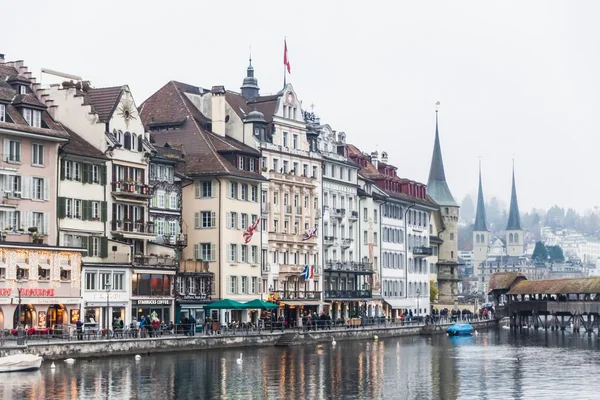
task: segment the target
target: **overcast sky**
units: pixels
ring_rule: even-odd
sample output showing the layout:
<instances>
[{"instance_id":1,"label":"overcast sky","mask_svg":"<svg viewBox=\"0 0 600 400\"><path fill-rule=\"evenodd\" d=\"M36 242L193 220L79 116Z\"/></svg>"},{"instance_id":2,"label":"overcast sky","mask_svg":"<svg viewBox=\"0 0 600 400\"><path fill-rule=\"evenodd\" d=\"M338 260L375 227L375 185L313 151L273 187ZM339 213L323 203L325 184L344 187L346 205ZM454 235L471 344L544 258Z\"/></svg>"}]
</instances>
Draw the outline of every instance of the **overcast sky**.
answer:
<instances>
[{"instance_id":1,"label":"overcast sky","mask_svg":"<svg viewBox=\"0 0 600 400\"><path fill-rule=\"evenodd\" d=\"M289 78L305 108L314 103L314 111L335 130L347 132L348 140L366 151L387 149L401 176L427 182L434 134L435 101L440 100L440 131L447 178L457 201L476 191L478 158L482 157L485 194L509 201L512 158L515 159L519 201L523 212L533 207L547 208L556 203L583 211L600 204L600 185L596 176L600 143L596 118L600 105L600 25L598 21L600 2L500 1L496 2L402 1L306 1L289 3L280 1L98 1L94 2L29 0L26 9L4 9L2 17L3 35L0 50L8 60L23 59L36 76L42 67L84 76L96 87L129 84L138 104L171 79L209 88L221 84L239 91L247 64L249 45L262 94L277 92L283 85L283 40L286 35L292 72Z\"/></svg>"}]
</instances>

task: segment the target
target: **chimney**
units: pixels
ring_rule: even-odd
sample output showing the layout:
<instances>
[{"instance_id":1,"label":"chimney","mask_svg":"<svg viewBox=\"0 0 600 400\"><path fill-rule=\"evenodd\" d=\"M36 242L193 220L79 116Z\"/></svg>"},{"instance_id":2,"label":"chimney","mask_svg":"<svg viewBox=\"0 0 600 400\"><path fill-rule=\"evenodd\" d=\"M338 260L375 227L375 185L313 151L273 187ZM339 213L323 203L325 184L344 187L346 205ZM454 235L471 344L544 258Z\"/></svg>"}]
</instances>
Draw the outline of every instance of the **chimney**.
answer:
<instances>
[{"instance_id":1,"label":"chimney","mask_svg":"<svg viewBox=\"0 0 600 400\"><path fill-rule=\"evenodd\" d=\"M225 123L226 113L225 94L226 92L224 86L213 86L211 90L211 109L212 131L216 134L221 136L225 136L226 128Z\"/></svg>"},{"instance_id":2,"label":"chimney","mask_svg":"<svg viewBox=\"0 0 600 400\"><path fill-rule=\"evenodd\" d=\"M375 151L371 153L371 162L377 170L378 168L378 153L379 152Z\"/></svg>"}]
</instances>

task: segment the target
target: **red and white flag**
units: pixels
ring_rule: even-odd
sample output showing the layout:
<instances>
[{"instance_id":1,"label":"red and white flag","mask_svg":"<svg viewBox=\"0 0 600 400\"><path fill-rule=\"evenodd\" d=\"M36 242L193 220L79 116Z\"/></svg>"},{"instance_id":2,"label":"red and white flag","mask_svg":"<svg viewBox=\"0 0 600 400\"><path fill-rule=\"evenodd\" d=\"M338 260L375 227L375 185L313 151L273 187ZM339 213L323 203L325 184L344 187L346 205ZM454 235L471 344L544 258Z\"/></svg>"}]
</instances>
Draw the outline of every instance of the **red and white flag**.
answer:
<instances>
[{"instance_id":1,"label":"red and white flag","mask_svg":"<svg viewBox=\"0 0 600 400\"><path fill-rule=\"evenodd\" d=\"M284 41L284 58L283 62L287 69L287 73L291 73L291 66L288 55L287 44L285 38Z\"/></svg>"},{"instance_id":2,"label":"red and white flag","mask_svg":"<svg viewBox=\"0 0 600 400\"><path fill-rule=\"evenodd\" d=\"M257 228L260 221L260 217L258 217L256 221L255 221L244 231L243 236L245 243L249 243L251 240L254 232Z\"/></svg>"}]
</instances>

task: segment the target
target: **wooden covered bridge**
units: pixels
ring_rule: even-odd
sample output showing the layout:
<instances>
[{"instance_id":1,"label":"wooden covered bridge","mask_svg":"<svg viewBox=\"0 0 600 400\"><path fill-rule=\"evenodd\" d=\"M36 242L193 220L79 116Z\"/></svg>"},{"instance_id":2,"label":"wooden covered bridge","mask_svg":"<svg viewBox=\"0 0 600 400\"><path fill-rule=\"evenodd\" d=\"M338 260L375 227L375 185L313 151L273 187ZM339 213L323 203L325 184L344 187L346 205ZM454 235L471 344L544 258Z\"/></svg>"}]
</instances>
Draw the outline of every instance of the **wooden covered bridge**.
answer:
<instances>
[{"instance_id":1,"label":"wooden covered bridge","mask_svg":"<svg viewBox=\"0 0 600 400\"><path fill-rule=\"evenodd\" d=\"M582 328L589 332L600 329L600 277L568 278L561 279L529 280L521 273L507 272L491 274L489 286L490 290L489 294L494 298L497 318L509 317L511 327L519 327L532 326L536 329L564 329L572 323L573 331L578 331Z\"/></svg>"}]
</instances>

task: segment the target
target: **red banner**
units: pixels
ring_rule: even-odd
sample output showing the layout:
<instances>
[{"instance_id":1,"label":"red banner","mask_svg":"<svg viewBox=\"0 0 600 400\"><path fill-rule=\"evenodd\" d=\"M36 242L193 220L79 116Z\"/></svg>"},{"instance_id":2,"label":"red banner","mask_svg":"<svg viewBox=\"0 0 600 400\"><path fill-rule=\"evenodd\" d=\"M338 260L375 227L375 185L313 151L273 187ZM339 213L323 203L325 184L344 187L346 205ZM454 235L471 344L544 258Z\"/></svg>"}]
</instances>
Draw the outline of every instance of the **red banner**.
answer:
<instances>
[{"instance_id":1,"label":"red banner","mask_svg":"<svg viewBox=\"0 0 600 400\"><path fill-rule=\"evenodd\" d=\"M21 289L21 296L24 297L53 297L54 295L54 289L42 289L25 288Z\"/></svg>"},{"instance_id":2,"label":"red banner","mask_svg":"<svg viewBox=\"0 0 600 400\"><path fill-rule=\"evenodd\" d=\"M0 296L5 297L9 297L11 295L12 291L12 289L10 288L1 288L0 291Z\"/></svg>"}]
</instances>

